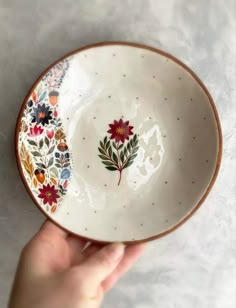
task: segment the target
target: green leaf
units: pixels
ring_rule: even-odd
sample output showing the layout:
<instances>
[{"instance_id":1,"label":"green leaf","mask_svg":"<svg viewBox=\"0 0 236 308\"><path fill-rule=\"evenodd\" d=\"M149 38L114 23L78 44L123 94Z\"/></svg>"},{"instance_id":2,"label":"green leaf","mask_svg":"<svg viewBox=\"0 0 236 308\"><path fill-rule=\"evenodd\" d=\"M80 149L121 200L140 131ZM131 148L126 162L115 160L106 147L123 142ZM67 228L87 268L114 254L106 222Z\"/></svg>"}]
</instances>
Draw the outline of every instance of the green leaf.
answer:
<instances>
[{"instance_id":1,"label":"green leaf","mask_svg":"<svg viewBox=\"0 0 236 308\"><path fill-rule=\"evenodd\" d=\"M125 146L124 151L124 156L127 156L127 148Z\"/></svg>"},{"instance_id":2,"label":"green leaf","mask_svg":"<svg viewBox=\"0 0 236 308\"><path fill-rule=\"evenodd\" d=\"M137 138L137 134L135 134L133 138L133 142L136 142Z\"/></svg>"},{"instance_id":3,"label":"green leaf","mask_svg":"<svg viewBox=\"0 0 236 308\"><path fill-rule=\"evenodd\" d=\"M50 177L55 178L57 179L59 174L58 173L58 169L54 167L51 167L49 170Z\"/></svg>"},{"instance_id":4,"label":"green leaf","mask_svg":"<svg viewBox=\"0 0 236 308\"><path fill-rule=\"evenodd\" d=\"M36 163L36 164L39 168L46 169L46 166L42 163Z\"/></svg>"},{"instance_id":5,"label":"green leaf","mask_svg":"<svg viewBox=\"0 0 236 308\"><path fill-rule=\"evenodd\" d=\"M39 152L35 151L34 152L33 150L32 155L36 157L41 157L41 154Z\"/></svg>"},{"instance_id":6,"label":"green leaf","mask_svg":"<svg viewBox=\"0 0 236 308\"><path fill-rule=\"evenodd\" d=\"M42 148L44 143L42 138L39 143L39 148L41 149Z\"/></svg>"},{"instance_id":7,"label":"green leaf","mask_svg":"<svg viewBox=\"0 0 236 308\"><path fill-rule=\"evenodd\" d=\"M120 156L121 161L123 164L124 160L124 155L123 151L121 151Z\"/></svg>"},{"instance_id":8,"label":"green leaf","mask_svg":"<svg viewBox=\"0 0 236 308\"><path fill-rule=\"evenodd\" d=\"M112 150L111 145L108 149L108 152L111 158L112 155Z\"/></svg>"},{"instance_id":9,"label":"green leaf","mask_svg":"<svg viewBox=\"0 0 236 308\"><path fill-rule=\"evenodd\" d=\"M123 144L121 144L118 148L119 151L123 146Z\"/></svg>"},{"instance_id":10,"label":"green leaf","mask_svg":"<svg viewBox=\"0 0 236 308\"><path fill-rule=\"evenodd\" d=\"M135 154L131 156L130 159L131 160L132 160L138 155L136 154Z\"/></svg>"},{"instance_id":11,"label":"green leaf","mask_svg":"<svg viewBox=\"0 0 236 308\"><path fill-rule=\"evenodd\" d=\"M45 135L45 142L47 146L48 148L49 146L49 140Z\"/></svg>"},{"instance_id":12,"label":"green leaf","mask_svg":"<svg viewBox=\"0 0 236 308\"><path fill-rule=\"evenodd\" d=\"M104 144L100 141L100 147L103 148L104 148Z\"/></svg>"},{"instance_id":13,"label":"green leaf","mask_svg":"<svg viewBox=\"0 0 236 308\"><path fill-rule=\"evenodd\" d=\"M38 96L40 96L42 89L43 85L41 81L40 84L36 87L35 91L36 89Z\"/></svg>"},{"instance_id":14,"label":"green leaf","mask_svg":"<svg viewBox=\"0 0 236 308\"><path fill-rule=\"evenodd\" d=\"M60 185L59 188L60 193L63 195L65 195L65 191L67 191L62 187L64 186Z\"/></svg>"},{"instance_id":15,"label":"green leaf","mask_svg":"<svg viewBox=\"0 0 236 308\"><path fill-rule=\"evenodd\" d=\"M113 159L117 164L118 162L118 158L116 154L114 152L112 156L113 158Z\"/></svg>"},{"instance_id":16,"label":"green leaf","mask_svg":"<svg viewBox=\"0 0 236 308\"><path fill-rule=\"evenodd\" d=\"M58 168L61 168L61 165L57 163L54 165Z\"/></svg>"},{"instance_id":17,"label":"green leaf","mask_svg":"<svg viewBox=\"0 0 236 308\"><path fill-rule=\"evenodd\" d=\"M27 139L29 140L27 140L29 144L33 146L37 146L37 143L35 141L31 140Z\"/></svg>"},{"instance_id":18,"label":"green leaf","mask_svg":"<svg viewBox=\"0 0 236 308\"><path fill-rule=\"evenodd\" d=\"M117 149L115 142L112 142L113 147L116 149Z\"/></svg>"},{"instance_id":19,"label":"green leaf","mask_svg":"<svg viewBox=\"0 0 236 308\"><path fill-rule=\"evenodd\" d=\"M138 145L138 141L137 139L134 143L134 147Z\"/></svg>"},{"instance_id":20,"label":"green leaf","mask_svg":"<svg viewBox=\"0 0 236 308\"><path fill-rule=\"evenodd\" d=\"M129 152L131 152L131 148L130 141L127 145L127 148Z\"/></svg>"},{"instance_id":21,"label":"green leaf","mask_svg":"<svg viewBox=\"0 0 236 308\"><path fill-rule=\"evenodd\" d=\"M54 153L53 152L55 148L55 145L53 146L49 149L48 154Z\"/></svg>"},{"instance_id":22,"label":"green leaf","mask_svg":"<svg viewBox=\"0 0 236 308\"><path fill-rule=\"evenodd\" d=\"M106 146L106 150L110 145L110 139L106 144L105 148Z\"/></svg>"},{"instance_id":23,"label":"green leaf","mask_svg":"<svg viewBox=\"0 0 236 308\"><path fill-rule=\"evenodd\" d=\"M102 155L97 155L103 160L109 160L106 156Z\"/></svg>"},{"instance_id":24,"label":"green leaf","mask_svg":"<svg viewBox=\"0 0 236 308\"><path fill-rule=\"evenodd\" d=\"M46 91L42 93L39 97L39 102L43 100L46 96L47 91L46 93Z\"/></svg>"},{"instance_id":25,"label":"green leaf","mask_svg":"<svg viewBox=\"0 0 236 308\"><path fill-rule=\"evenodd\" d=\"M115 164L109 161L102 161L103 164L109 166L113 166Z\"/></svg>"},{"instance_id":26,"label":"green leaf","mask_svg":"<svg viewBox=\"0 0 236 308\"><path fill-rule=\"evenodd\" d=\"M106 155L105 151L103 149L99 148L98 147L99 152L104 155Z\"/></svg>"},{"instance_id":27,"label":"green leaf","mask_svg":"<svg viewBox=\"0 0 236 308\"><path fill-rule=\"evenodd\" d=\"M104 144L106 144L107 140L107 135L104 139Z\"/></svg>"},{"instance_id":28,"label":"green leaf","mask_svg":"<svg viewBox=\"0 0 236 308\"><path fill-rule=\"evenodd\" d=\"M115 167L111 166L106 166L106 170L107 169L111 171L116 171L119 170Z\"/></svg>"},{"instance_id":29,"label":"green leaf","mask_svg":"<svg viewBox=\"0 0 236 308\"><path fill-rule=\"evenodd\" d=\"M139 147L135 147L132 152L132 154L134 154L138 151Z\"/></svg>"},{"instance_id":30,"label":"green leaf","mask_svg":"<svg viewBox=\"0 0 236 308\"><path fill-rule=\"evenodd\" d=\"M130 166L131 164L132 166L133 161L131 160L132 161L128 161L123 168L124 169Z\"/></svg>"},{"instance_id":31,"label":"green leaf","mask_svg":"<svg viewBox=\"0 0 236 308\"><path fill-rule=\"evenodd\" d=\"M69 167L70 165L70 163L66 163L62 166L65 167Z\"/></svg>"},{"instance_id":32,"label":"green leaf","mask_svg":"<svg viewBox=\"0 0 236 308\"><path fill-rule=\"evenodd\" d=\"M48 163L48 167L47 165L48 169L51 165L52 166L54 159L55 158L51 157Z\"/></svg>"}]
</instances>

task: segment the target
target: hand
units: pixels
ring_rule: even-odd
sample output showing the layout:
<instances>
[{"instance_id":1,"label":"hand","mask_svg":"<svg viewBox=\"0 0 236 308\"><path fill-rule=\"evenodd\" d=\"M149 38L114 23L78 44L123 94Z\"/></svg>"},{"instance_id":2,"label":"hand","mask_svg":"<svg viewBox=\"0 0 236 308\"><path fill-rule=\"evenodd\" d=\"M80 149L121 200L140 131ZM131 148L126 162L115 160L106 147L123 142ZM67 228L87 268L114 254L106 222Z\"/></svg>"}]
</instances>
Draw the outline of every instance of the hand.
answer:
<instances>
[{"instance_id":1,"label":"hand","mask_svg":"<svg viewBox=\"0 0 236 308\"><path fill-rule=\"evenodd\" d=\"M85 241L67 233L49 221L46 221L39 231L25 247L22 252L18 267L12 292L10 299L9 308L90 308L99 307L103 298L105 292L110 289L121 276L129 269L144 250L146 244L139 244L126 247L120 243L116 243L104 246L96 244L91 244L85 250L86 241Z\"/></svg>"}]
</instances>

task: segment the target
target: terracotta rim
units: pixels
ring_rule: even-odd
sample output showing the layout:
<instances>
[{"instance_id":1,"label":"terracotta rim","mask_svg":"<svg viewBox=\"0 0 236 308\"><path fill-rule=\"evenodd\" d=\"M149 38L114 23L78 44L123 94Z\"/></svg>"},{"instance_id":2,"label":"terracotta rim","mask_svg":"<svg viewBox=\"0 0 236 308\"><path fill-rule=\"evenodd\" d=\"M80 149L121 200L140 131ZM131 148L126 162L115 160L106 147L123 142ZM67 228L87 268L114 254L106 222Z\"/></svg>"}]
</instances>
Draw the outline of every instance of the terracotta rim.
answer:
<instances>
[{"instance_id":1,"label":"terracotta rim","mask_svg":"<svg viewBox=\"0 0 236 308\"><path fill-rule=\"evenodd\" d=\"M32 193L30 188L25 179L21 165L20 160L18 153L18 141L20 128L20 124L23 111L32 91L42 78L52 67L66 58L73 55L85 50L105 46L118 45L129 46L152 51L164 56L172 60L178 64L189 73L196 81L204 91L208 98L212 108L217 126L219 146L219 149L217 155L217 159L214 173L210 182L205 192L200 200L191 211L182 220L172 227L164 232L158 234L151 237L140 240L132 241L124 241L124 244L128 245L151 241L162 237L174 231L187 221L199 208L205 200L213 186L216 180L220 167L222 156L222 132L219 118L217 110L214 102L208 90L204 84L196 74L185 64L178 59L171 55L163 51L156 48L141 44L137 43L126 42L118 41L112 42L103 42L89 45L75 50L67 54L56 61L47 68L38 78L32 86L26 96L23 102L17 119L15 131L15 152L18 169L22 180L27 191L31 198L35 204L45 216L55 224L66 231L86 241L92 242L100 244L105 244L112 243L109 241L102 241L96 240L82 236L76 234L65 228L55 221L43 211Z\"/></svg>"}]
</instances>

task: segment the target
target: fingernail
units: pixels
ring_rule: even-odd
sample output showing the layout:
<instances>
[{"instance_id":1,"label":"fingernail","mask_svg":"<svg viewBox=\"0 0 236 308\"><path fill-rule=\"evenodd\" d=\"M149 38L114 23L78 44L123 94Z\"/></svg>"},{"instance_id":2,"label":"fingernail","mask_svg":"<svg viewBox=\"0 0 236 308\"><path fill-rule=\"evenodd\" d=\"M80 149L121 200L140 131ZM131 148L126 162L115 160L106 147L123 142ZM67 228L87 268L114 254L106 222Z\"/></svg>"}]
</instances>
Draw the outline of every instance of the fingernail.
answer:
<instances>
[{"instance_id":1,"label":"fingernail","mask_svg":"<svg viewBox=\"0 0 236 308\"><path fill-rule=\"evenodd\" d=\"M121 243L114 243L112 244L107 247L109 255L113 262L118 262L122 257L124 253L124 248L125 248L123 244Z\"/></svg>"}]
</instances>

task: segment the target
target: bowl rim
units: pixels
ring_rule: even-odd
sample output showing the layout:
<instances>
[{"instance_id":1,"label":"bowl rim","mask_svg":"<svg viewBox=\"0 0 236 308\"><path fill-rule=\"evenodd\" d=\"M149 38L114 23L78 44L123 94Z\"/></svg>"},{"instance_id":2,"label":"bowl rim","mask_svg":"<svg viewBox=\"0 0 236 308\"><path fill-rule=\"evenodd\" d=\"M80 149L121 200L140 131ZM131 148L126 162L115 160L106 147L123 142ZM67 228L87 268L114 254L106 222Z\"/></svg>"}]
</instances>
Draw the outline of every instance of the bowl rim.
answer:
<instances>
[{"instance_id":1,"label":"bowl rim","mask_svg":"<svg viewBox=\"0 0 236 308\"><path fill-rule=\"evenodd\" d=\"M218 138L219 145L214 173L204 193L199 201L190 212L186 215L177 223L165 231L144 239L131 241L123 241L124 244L129 245L147 242L163 237L174 231L181 226L192 217L195 212L199 209L209 194L215 182L218 175L221 163L222 157L223 142L221 124L214 100L205 85L192 69L191 69L184 63L174 56L166 52L154 47L139 43L134 42L116 41L105 41L84 46L68 53L54 62L44 70L32 85L22 103L16 122L14 142L15 144L15 153L18 170L22 181L28 193L35 204L44 215L49 220L67 232L83 240L99 244L108 244L113 242L110 241L97 240L74 233L61 225L57 222L44 211L38 203L31 190L24 176L18 152L18 143L21 120L25 106L32 92L32 91L41 80L44 75L55 65L67 58L73 55L89 49L107 46L114 46L116 45L133 47L151 51L170 59L178 64L192 76L202 89L207 96L211 106L217 126Z\"/></svg>"}]
</instances>

